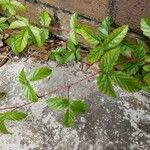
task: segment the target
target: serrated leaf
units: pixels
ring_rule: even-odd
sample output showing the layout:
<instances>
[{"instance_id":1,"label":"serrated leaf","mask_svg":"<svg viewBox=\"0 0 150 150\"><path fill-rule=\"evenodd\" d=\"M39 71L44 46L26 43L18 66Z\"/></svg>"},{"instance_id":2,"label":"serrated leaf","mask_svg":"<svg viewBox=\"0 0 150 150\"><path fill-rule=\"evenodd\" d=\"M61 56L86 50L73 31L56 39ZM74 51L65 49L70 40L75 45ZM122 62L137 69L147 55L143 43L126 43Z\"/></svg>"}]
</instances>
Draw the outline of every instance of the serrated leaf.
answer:
<instances>
[{"instance_id":1,"label":"serrated leaf","mask_svg":"<svg viewBox=\"0 0 150 150\"><path fill-rule=\"evenodd\" d=\"M19 76L19 82L24 85L27 86L28 85L28 81L25 73L24 68L23 68L20 73Z\"/></svg>"},{"instance_id":2,"label":"serrated leaf","mask_svg":"<svg viewBox=\"0 0 150 150\"><path fill-rule=\"evenodd\" d=\"M43 28L41 28L41 36L42 44L44 44L49 37L49 31L47 29Z\"/></svg>"},{"instance_id":3,"label":"serrated leaf","mask_svg":"<svg viewBox=\"0 0 150 150\"><path fill-rule=\"evenodd\" d=\"M65 98L57 97L53 97L55 98L50 98L47 100L47 104L49 108L50 108L58 110L63 110L67 108L68 108L69 104L69 100Z\"/></svg>"},{"instance_id":4,"label":"serrated leaf","mask_svg":"<svg viewBox=\"0 0 150 150\"><path fill-rule=\"evenodd\" d=\"M37 102L38 101L38 97L36 93L30 84L29 85L29 82L27 86L23 86L22 91L25 97L29 100L33 102Z\"/></svg>"},{"instance_id":5,"label":"serrated leaf","mask_svg":"<svg viewBox=\"0 0 150 150\"><path fill-rule=\"evenodd\" d=\"M70 109L76 114L80 114L85 113L86 109L86 106L84 102L80 100L76 100L74 101L70 101Z\"/></svg>"},{"instance_id":6,"label":"serrated leaf","mask_svg":"<svg viewBox=\"0 0 150 150\"><path fill-rule=\"evenodd\" d=\"M38 101L38 97L36 93L28 81L26 77L26 75L24 71L24 70L23 68L19 75L19 81L23 86L22 91L25 97L29 100L33 102L37 102Z\"/></svg>"},{"instance_id":7,"label":"serrated leaf","mask_svg":"<svg viewBox=\"0 0 150 150\"><path fill-rule=\"evenodd\" d=\"M24 30L23 30L16 36L15 41L15 48L18 53L21 53L26 47L28 42L29 36L28 30L26 29Z\"/></svg>"},{"instance_id":8,"label":"serrated leaf","mask_svg":"<svg viewBox=\"0 0 150 150\"><path fill-rule=\"evenodd\" d=\"M91 28L85 25L81 24L80 24L76 30L77 33L83 36L83 38L87 41L92 44L97 45L100 43L99 39L96 34L95 35Z\"/></svg>"},{"instance_id":9,"label":"serrated leaf","mask_svg":"<svg viewBox=\"0 0 150 150\"><path fill-rule=\"evenodd\" d=\"M29 24L26 22L22 20L18 20L13 22L12 22L9 27L9 29L23 28L28 26Z\"/></svg>"},{"instance_id":10,"label":"serrated leaf","mask_svg":"<svg viewBox=\"0 0 150 150\"><path fill-rule=\"evenodd\" d=\"M27 114L23 113L24 112L11 111L9 112L4 113L4 119L7 120L18 121L22 120L27 117Z\"/></svg>"},{"instance_id":11,"label":"serrated leaf","mask_svg":"<svg viewBox=\"0 0 150 150\"><path fill-rule=\"evenodd\" d=\"M49 75L53 72L52 71L49 67L41 67L37 69L32 72L29 78L30 78L30 81L35 81L43 79L49 76L51 76Z\"/></svg>"},{"instance_id":12,"label":"serrated leaf","mask_svg":"<svg viewBox=\"0 0 150 150\"><path fill-rule=\"evenodd\" d=\"M137 43L135 47L134 48L134 57L137 59L142 59L146 57L146 53L145 44L143 41L139 40L137 40Z\"/></svg>"},{"instance_id":13,"label":"serrated leaf","mask_svg":"<svg viewBox=\"0 0 150 150\"><path fill-rule=\"evenodd\" d=\"M105 38L107 39L105 39L103 44L105 48L103 49L108 50L114 48L120 44L125 37L128 31L128 26L126 25L124 25L120 27L115 29L110 33L108 37Z\"/></svg>"},{"instance_id":14,"label":"serrated leaf","mask_svg":"<svg viewBox=\"0 0 150 150\"><path fill-rule=\"evenodd\" d=\"M145 58L145 62L150 62L150 55L149 55Z\"/></svg>"},{"instance_id":15,"label":"serrated leaf","mask_svg":"<svg viewBox=\"0 0 150 150\"><path fill-rule=\"evenodd\" d=\"M8 41L6 41L8 46L10 47L14 54L18 55L19 53L16 49L15 45L16 47L15 43L16 39L16 36L11 36L6 40Z\"/></svg>"},{"instance_id":16,"label":"serrated leaf","mask_svg":"<svg viewBox=\"0 0 150 150\"><path fill-rule=\"evenodd\" d=\"M11 1L10 0L11 7L12 7L16 10L23 10L21 11L25 10L26 10L26 9L23 4L17 1L13 1L15 0Z\"/></svg>"},{"instance_id":17,"label":"serrated leaf","mask_svg":"<svg viewBox=\"0 0 150 150\"><path fill-rule=\"evenodd\" d=\"M102 22L102 26L100 27L98 28L100 29L98 29L100 33L99 33L101 38L103 39L107 37L109 33L110 29L111 23L110 17L106 17Z\"/></svg>"},{"instance_id":18,"label":"serrated leaf","mask_svg":"<svg viewBox=\"0 0 150 150\"><path fill-rule=\"evenodd\" d=\"M150 84L150 73L149 73L144 76L144 80L149 86Z\"/></svg>"},{"instance_id":19,"label":"serrated leaf","mask_svg":"<svg viewBox=\"0 0 150 150\"><path fill-rule=\"evenodd\" d=\"M30 29L33 40L34 38L34 43L39 47L41 47L43 45L41 37L41 30L38 28L34 26L30 26Z\"/></svg>"},{"instance_id":20,"label":"serrated leaf","mask_svg":"<svg viewBox=\"0 0 150 150\"><path fill-rule=\"evenodd\" d=\"M100 58L104 53L106 51L110 49L112 49L119 45L122 41L126 35L128 30L128 26L126 25L123 26L118 28L112 31L106 38L102 44L97 46L97 47L90 51L89 55L87 56L88 62L92 64L93 63L99 60Z\"/></svg>"},{"instance_id":21,"label":"serrated leaf","mask_svg":"<svg viewBox=\"0 0 150 150\"><path fill-rule=\"evenodd\" d=\"M68 40L67 43L67 48L71 51L76 51L76 47L72 41L70 40Z\"/></svg>"},{"instance_id":22,"label":"serrated leaf","mask_svg":"<svg viewBox=\"0 0 150 150\"><path fill-rule=\"evenodd\" d=\"M10 133L7 129L5 125L5 124L4 120L0 120L0 133L5 134L10 134Z\"/></svg>"},{"instance_id":23,"label":"serrated leaf","mask_svg":"<svg viewBox=\"0 0 150 150\"><path fill-rule=\"evenodd\" d=\"M136 92L141 90L141 85L136 78L133 77L128 75L129 74L127 74L120 72L114 72L111 74L111 78L114 82L114 83L118 85L123 89L129 92Z\"/></svg>"},{"instance_id":24,"label":"serrated leaf","mask_svg":"<svg viewBox=\"0 0 150 150\"><path fill-rule=\"evenodd\" d=\"M150 72L150 65L144 65L143 68L145 71Z\"/></svg>"},{"instance_id":25,"label":"serrated leaf","mask_svg":"<svg viewBox=\"0 0 150 150\"><path fill-rule=\"evenodd\" d=\"M118 59L120 53L120 49L118 48L114 49L113 49L105 53L101 59L100 63L100 67L103 72L108 72L112 70L113 68L113 67Z\"/></svg>"},{"instance_id":26,"label":"serrated leaf","mask_svg":"<svg viewBox=\"0 0 150 150\"><path fill-rule=\"evenodd\" d=\"M141 21L141 30L142 30L144 35L149 37L150 39L150 17L144 17L146 18L142 18Z\"/></svg>"},{"instance_id":27,"label":"serrated leaf","mask_svg":"<svg viewBox=\"0 0 150 150\"><path fill-rule=\"evenodd\" d=\"M78 26L77 21L78 14L76 13L74 13L71 17L70 21L70 25L71 29L76 30L74 29Z\"/></svg>"},{"instance_id":28,"label":"serrated leaf","mask_svg":"<svg viewBox=\"0 0 150 150\"><path fill-rule=\"evenodd\" d=\"M111 82L110 76L107 74L101 73L103 74L99 74L101 75L97 78L97 83L100 91L109 96L116 97L116 95Z\"/></svg>"},{"instance_id":29,"label":"serrated leaf","mask_svg":"<svg viewBox=\"0 0 150 150\"><path fill-rule=\"evenodd\" d=\"M75 118L73 111L71 109L67 109L67 110L64 115L64 126L68 128L73 126Z\"/></svg>"},{"instance_id":30,"label":"serrated leaf","mask_svg":"<svg viewBox=\"0 0 150 150\"><path fill-rule=\"evenodd\" d=\"M51 23L51 18L48 13L48 12L43 11L43 12L40 13L40 21L41 25L45 27L49 27L49 26Z\"/></svg>"},{"instance_id":31,"label":"serrated leaf","mask_svg":"<svg viewBox=\"0 0 150 150\"><path fill-rule=\"evenodd\" d=\"M70 33L70 38L72 42L76 45L78 45L77 36L76 31L75 30L71 30Z\"/></svg>"}]
</instances>

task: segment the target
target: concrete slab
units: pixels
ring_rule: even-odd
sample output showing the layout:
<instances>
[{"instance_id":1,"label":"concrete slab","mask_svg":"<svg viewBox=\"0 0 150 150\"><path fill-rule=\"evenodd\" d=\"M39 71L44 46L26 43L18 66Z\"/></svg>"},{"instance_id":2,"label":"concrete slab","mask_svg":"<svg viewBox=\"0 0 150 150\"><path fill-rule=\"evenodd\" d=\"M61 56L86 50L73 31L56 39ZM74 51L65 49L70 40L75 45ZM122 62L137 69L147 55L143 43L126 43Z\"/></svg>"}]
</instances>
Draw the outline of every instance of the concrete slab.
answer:
<instances>
[{"instance_id":1,"label":"concrete slab","mask_svg":"<svg viewBox=\"0 0 150 150\"><path fill-rule=\"evenodd\" d=\"M103 95L98 90L94 79L90 79L71 89L70 94L72 99L84 99L88 106L88 111L84 116L78 117L75 125L72 129L67 129L62 126L62 112L57 112L49 109L46 105L43 99L37 103L21 109L23 111L27 112L28 116L24 121L18 122L7 122L7 126L15 134L11 135L0 135L0 150L150 150L150 96L142 93L129 94L120 90L119 88L116 88L118 95L118 99L113 99ZM6 99L0 102L0 107L7 107L22 104L27 101L22 97L20 85L19 86L17 77L20 71L24 66L27 73L40 66L48 66L53 69L53 73L52 77L34 84L35 88L41 93L45 93L48 91L63 85L69 82L72 83L87 75L81 71L78 64L74 66L70 65L62 67L56 67L56 64L53 62L30 64L24 59L19 60L7 64L0 68L0 90L3 90L7 92ZM61 96L67 96L66 92L61 93L56 93ZM56 94L50 95L55 96Z\"/></svg>"}]
</instances>

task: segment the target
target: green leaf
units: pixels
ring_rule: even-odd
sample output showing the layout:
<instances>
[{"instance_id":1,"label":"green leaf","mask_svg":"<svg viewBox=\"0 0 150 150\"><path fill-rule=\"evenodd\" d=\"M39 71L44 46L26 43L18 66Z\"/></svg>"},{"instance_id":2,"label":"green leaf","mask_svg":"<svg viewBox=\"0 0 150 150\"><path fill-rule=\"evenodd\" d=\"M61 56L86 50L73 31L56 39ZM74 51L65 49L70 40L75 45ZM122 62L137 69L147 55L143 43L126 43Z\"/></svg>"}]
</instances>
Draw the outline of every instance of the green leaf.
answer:
<instances>
[{"instance_id":1,"label":"green leaf","mask_svg":"<svg viewBox=\"0 0 150 150\"><path fill-rule=\"evenodd\" d=\"M120 72L114 72L111 74L111 78L114 82L115 83L121 87L123 89L129 92L136 92L141 90L141 85L136 78L133 77L128 75L129 74L127 74Z\"/></svg>"},{"instance_id":2,"label":"green leaf","mask_svg":"<svg viewBox=\"0 0 150 150\"><path fill-rule=\"evenodd\" d=\"M28 42L29 36L28 30L26 29L23 30L16 36L15 41L15 47L17 52L20 53L26 48Z\"/></svg>"},{"instance_id":3,"label":"green leaf","mask_svg":"<svg viewBox=\"0 0 150 150\"><path fill-rule=\"evenodd\" d=\"M22 20L18 20L13 22L12 22L9 27L9 29L15 29L20 28L24 28L30 25L29 24L29 23Z\"/></svg>"},{"instance_id":4,"label":"green leaf","mask_svg":"<svg viewBox=\"0 0 150 150\"><path fill-rule=\"evenodd\" d=\"M139 40L137 40L137 43L134 49L134 57L137 59L142 59L146 57L146 52L145 43L143 41Z\"/></svg>"},{"instance_id":5,"label":"green leaf","mask_svg":"<svg viewBox=\"0 0 150 150\"><path fill-rule=\"evenodd\" d=\"M0 133L5 134L10 134L10 133L7 129L5 125L4 120L0 120Z\"/></svg>"},{"instance_id":6,"label":"green leaf","mask_svg":"<svg viewBox=\"0 0 150 150\"><path fill-rule=\"evenodd\" d=\"M110 75L102 73L103 74L99 74L101 75L97 78L97 83L100 91L101 91L105 94L109 96L116 97L116 95L111 82Z\"/></svg>"},{"instance_id":7,"label":"green leaf","mask_svg":"<svg viewBox=\"0 0 150 150\"><path fill-rule=\"evenodd\" d=\"M103 21L102 23L102 27L101 27L98 29L100 33L99 33L101 38L103 39L107 37L109 33L110 29L111 23L110 17L106 17Z\"/></svg>"},{"instance_id":8,"label":"green leaf","mask_svg":"<svg viewBox=\"0 0 150 150\"><path fill-rule=\"evenodd\" d=\"M143 66L143 69L148 72L150 72L150 65L147 65Z\"/></svg>"},{"instance_id":9,"label":"green leaf","mask_svg":"<svg viewBox=\"0 0 150 150\"><path fill-rule=\"evenodd\" d=\"M41 30L38 28L34 26L30 26L31 35L33 39L35 44L39 47L41 47L43 45L41 37Z\"/></svg>"},{"instance_id":10,"label":"green leaf","mask_svg":"<svg viewBox=\"0 0 150 150\"><path fill-rule=\"evenodd\" d=\"M27 86L28 86L28 81L26 77L26 75L24 69L25 68L23 68L20 73L19 76L19 82L24 85Z\"/></svg>"},{"instance_id":11,"label":"green leaf","mask_svg":"<svg viewBox=\"0 0 150 150\"><path fill-rule=\"evenodd\" d=\"M47 104L49 108L50 108L58 110L63 110L67 108L68 108L69 104L69 100L65 98L57 97L53 97L55 98L50 98L47 100Z\"/></svg>"},{"instance_id":12,"label":"green leaf","mask_svg":"<svg viewBox=\"0 0 150 150\"><path fill-rule=\"evenodd\" d=\"M36 93L30 84L29 85L29 82L27 86L23 86L22 90L25 97L29 100L33 102L37 102L38 101L38 97Z\"/></svg>"},{"instance_id":13,"label":"green leaf","mask_svg":"<svg viewBox=\"0 0 150 150\"><path fill-rule=\"evenodd\" d=\"M106 37L106 39L104 41L103 46L104 44L104 49L107 50L114 48L120 44L125 37L128 31L128 26L126 25L122 25L124 26L115 29L110 33L108 37Z\"/></svg>"},{"instance_id":14,"label":"green leaf","mask_svg":"<svg viewBox=\"0 0 150 150\"><path fill-rule=\"evenodd\" d=\"M141 21L141 30L142 30L144 35L149 37L150 39L150 17L144 17L146 18L142 18Z\"/></svg>"},{"instance_id":15,"label":"green leaf","mask_svg":"<svg viewBox=\"0 0 150 150\"><path fill-rule=\"evenodd\" d=\"M70 38L72 42L76 45L78 45L77 36L76 31L72 30L70 32Z\"/></svg>"},{"instance_id":16,"label":"green leaf","mask_svg":"<svg viewBox=\"0 0 150 150\"><path fill-rule=\"evenodd\" d=\"M24 112L11 111L9 112L4 113L4 119L7 120L18 121L22 120L27 117L27 114L23 113Z\"/></svg>"},{"instance_id":17,"label":"green leaf","mask_svg":"<svg viewBox=\"0 0 150 150\"><path fill-rule=\"evenodd\" d=\"M19 81L23 86L23 88L22 88L24 96L29 100L33 102L37 102L38 101L38 97L36 93L28 81L26 77L26 75L24 71L24 70L23 68L19 75Z\"/></svg>"},{"instance_id":18,"label":"green leaf","mask_svg":"<svg viewBox=\"0 0 150 150\"><path fill-rule=\"evenodd\" d=\"M112 70L113 68L113 67L118 59L120 53L120 49L118 48L114 49L113 49L105 53L101 59L100 63L100 67L103 72L108 72Z\"/></svg>"},{"instance_id":19,"label":"green leaf","mask_svg":"<svg viewBox=\"0 0 150 150\"><path fill-rule=\"evenodd\" d=\"M75 52L76 51L76 47L72 41L68 40L67 43L67 47L70 51L74 51Z\"/></svg>"},{"instance_id":20,"label":"green leaf","mask_svg":"<svg viewBox=\"0 0 150 150\"><path fill-rule=\"evenodd\" d=\"M145 58L145 62L150 62L150 55L149 55Z\"/></svg>"},{"instance_id":21,"label":"green leaf","mask_svg":"<svg viewBox=\"0 0 150 150\"><path fill-rule=\"evenodd\" d=\"M6 41L9 47L10 47L14 54L18 55L19 53L16 49L15 45L16 47L15 43L16 39L16 36L11 36L6 40L8 41Z\"/></svg>"},{"instance_id":22,"label":"green leaf","mask_svg":"<svg viewBox=\"0 0 150 150\"><path fill-rule=\"evenodd\" d=\"M77 21L78 14L76 13L74 13L71 17L70 21L70 25L71 29L76 30L74 29L78 26Z\"/></svg>"},{"instance_id":23,"label":"green leaf","mask_svg":"<svg viewBox=\"0 0 150 150\"><path fill-rule=\"evenodd\" d=\"M72 110L68 108L64 115L64 126L68 128L73 126L75 118L74 114Z\"/></svg>"},{"instance_id":24,"label":"green leaf","mask_svg":"<svg viewBox=\"0 0 150 150\"><path fill-rule=\"evenodd\" d=\"M44 44L49 37L49 31L47 29L43 28L41 28L41 36L42 44Z\"/></svg>"},{"instance_id":25,"label":"green leaf","mask_svg":"<svg viewBox=\"0 0 150 150\"><path fill-rule=\"evenodd\" d=\"M10 2L11 6L12 7L16 10L22 10L22 11L26 10L26 9L23 4L15 0L11 0Z\"/></svg>"},{"instance_id":26,"label":"green leaf","mask_svg":"<svg viewBox=\"0 0 150 150\"><path fill-rule=\"evenodd\" d=\"M97 46L97 47L90 51L89 56L88 54L87 58L89 62L90 63L94 63L100 59L100 58L104 53L106 51L110 49L112 49L118 46L122 41L127 33L128 29L128 26L126 25L123 26L118 28L112 31L106 38L102 44Z\"/></svg>"},{"instance_id":27,"label":"green leaf","mask_svg":"<svg viewBox=\"0 0 150 150\"><path fill-rule=\"evenodd\" d=\"M37 69L32 72L29 78L30 78L30 81L35 81L43 79L49 76L51 76L49 75L53 72L52 71L49 67L41 67Z\"/></svg>"},{"instance_id":28,"label":"green leaf","mask_svg":"<svg viewBox=\"0 0 150 150\"><path fill-rule=\"evenodd\" d=\"M86 106L84 102L80 100L76 100L74 101L70 101L70 109L76 114L80 114L85 113L86 109Z\"/></svg>"},{"instance_id":29,"label":"green leaf","mask_svg":"<svg viewBox=\"0 0 150 150\"><path fill-rule=\"evenodd\" d=\"M96 34L95 35L91 28L85 25L81 24L80 25L77 29L76 32L81 35L82 35L84 39L88 41L88 42L92 44L97 45L100 43L99 39Z\"/></svg>"},{"instance_id":30,"label":"green leaf","mask_svg":"<svg viewBox=\"0 0 150 150\"><path fill-rule=\"evenodd\" d=\"M144 80L149 86L150 84L150 73L149 73L144 76Z\"/></svg>"},{"instance_id":31,"label":"green leaf","mask_svg":"<svg viewBox=\"0 0 150 150\"><path fill-rule=\"evenodd\" d=\"M51 23L51 19L48 13L48 12L43 11L43 12L40 13L40 21L41 25L45 27L49 27L49 26Z\"/></svg>"}]
</instances>

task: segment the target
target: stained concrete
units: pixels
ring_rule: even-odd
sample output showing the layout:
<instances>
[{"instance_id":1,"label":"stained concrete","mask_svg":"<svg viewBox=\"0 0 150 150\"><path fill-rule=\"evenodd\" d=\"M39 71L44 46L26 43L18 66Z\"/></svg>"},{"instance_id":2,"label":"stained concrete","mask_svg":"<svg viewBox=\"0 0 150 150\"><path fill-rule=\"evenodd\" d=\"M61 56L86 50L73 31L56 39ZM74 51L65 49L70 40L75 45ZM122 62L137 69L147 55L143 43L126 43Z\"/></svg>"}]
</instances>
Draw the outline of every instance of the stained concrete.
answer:
<instances>
[{"instance_id":1,"label":"stained concrete","mask_svg":"<svg viewBox=\"0 0 150 150\"><path fill-rule=\"evenodd\" d=\"M7 122L7 125L14 134L10 135L0 135L0 150L150 150L150 98L148 94L141 93L130 94L122 91L116 87L118 95L118 99L113 99L104 95L98 91L96 84L95 78L83 82L77 86L70 89L70 97L74 99L82 99L87 103L88 111L82 117L78 117L74 127L69 129L62 127L62 112L59 112L51 110L46 106L44 99L35 104L19 109L28 113L28 117L24 120L19 122ZM7 91L6 99L0 102L0 107L7 107L25 103L26 101L22 96L20 86L17 77L23 66L28 73L39 66L48 66L52 68L53 74L51 78L40 81L33 85L41 94L63 85L69 82L72 83L89 74L80 71L80 64L64 66L62 67L58 66L53 62L31 64L25 59L10 62L0 68L0 90ZM50 96L67 96L66 92L61 93L59 92Z\"/></svg>"}]
</instances>

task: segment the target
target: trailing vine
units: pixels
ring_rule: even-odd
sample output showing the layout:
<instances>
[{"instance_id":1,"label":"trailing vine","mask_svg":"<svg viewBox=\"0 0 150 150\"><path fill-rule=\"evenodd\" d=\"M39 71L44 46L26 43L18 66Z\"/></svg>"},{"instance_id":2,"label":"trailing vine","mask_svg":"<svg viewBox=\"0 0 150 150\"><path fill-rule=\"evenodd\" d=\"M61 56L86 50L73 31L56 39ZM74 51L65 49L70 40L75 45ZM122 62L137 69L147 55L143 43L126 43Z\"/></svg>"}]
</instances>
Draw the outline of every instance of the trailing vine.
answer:
<instances>
[{"instance_id":1,"label":"trailing vine","mask_svg":"<svg viewBox=\"0 0 150 150\"><path fill-rule=\"evenodd\" d=\"M47 67L41 67L36 69L28 75L23 68L19 74L19 82L22 88L22 92L24 96L28 101L27 103L21 105L4 108L0 108L0 132L3 134L7 134L12 133L7 128L5 124L6 120L19 121L27 117L27 114L16 110L37 102L43 98L46 98L47 105L49 108L64 112L64 126L69 127L73 126L76 116L81 115L86 112L87 107L83 100L71 100L69 94L69 90L74 86L81 83L83 81L94 77L98 75L97 80L97 84L100 91L109 96L116 97L116 93L113 87L115 85L128 92L137 92L142 90L150 92L150 51L148 45L143 41L137 38L135 43L130 42L126 37L128 30L128 25L124 25L115 29L111 29L111 18L106 17L99 28L94 30L85 24L78 22L78 14L74 13L71 17L70 24L71 30L69 31L65 29L60 29L53 27L50 29L57 30L63 30L70 33L70 37L67 41L66 47L60 47L50 52L49 59L53 60L62 65L71 61L80 62L82 58L80 53L81 47L78 38L79 35L92 46L86 58L86 62L84 62L90 66L96 63L98 64L99 68L96 72L77 81L63 86L48 92L42 95L38 95L31 83L48 77L52 75L52 70ZM39 17L39 21L40 25L35 25L29 22L27 18L17 15L17 10L25 11L25 7L19 2L15 0L0 0L0 6L4 11L4 17L0 17L0 37L9 47L14 54L19 55L31 45L34 45L41 48L49 37L49 31L51 23L51 16L46 12L42 12ZM141 18L141 29L144 35L150 38L150 17ZM64 91L68 90L68 97L47 97L58 91ZM4 34L7 30L11 30L13 32L5 39ZM4 96L4 93L0 93L0 96Z\"/></svg>"}]
</instances>

